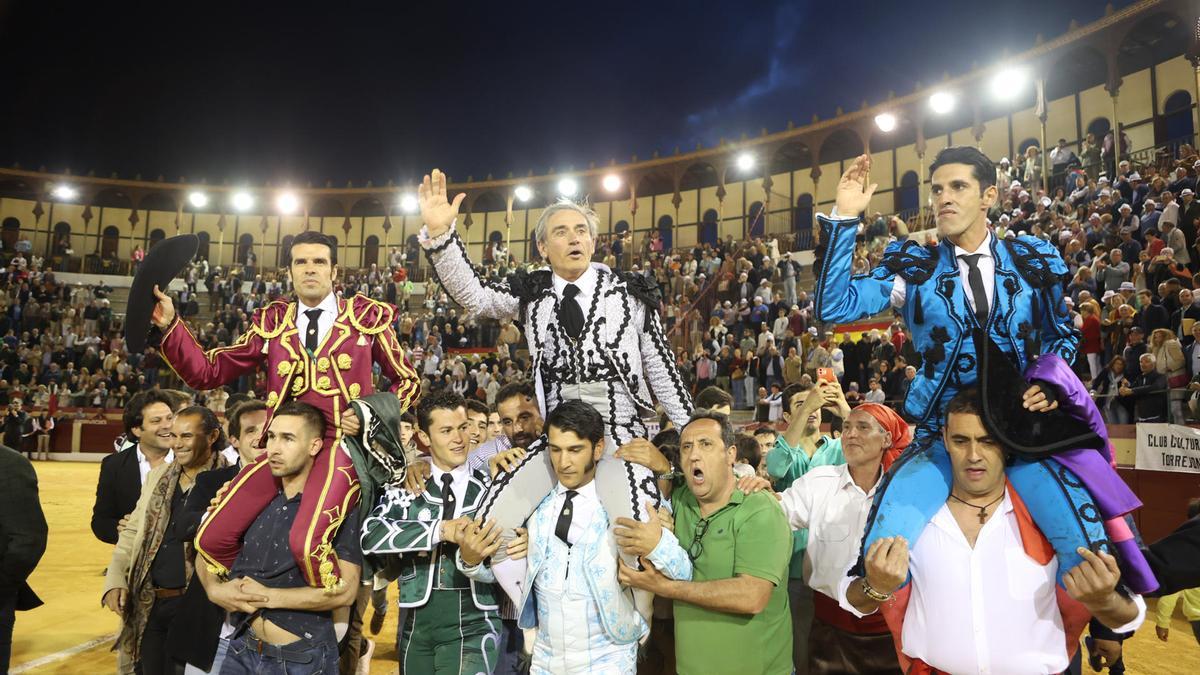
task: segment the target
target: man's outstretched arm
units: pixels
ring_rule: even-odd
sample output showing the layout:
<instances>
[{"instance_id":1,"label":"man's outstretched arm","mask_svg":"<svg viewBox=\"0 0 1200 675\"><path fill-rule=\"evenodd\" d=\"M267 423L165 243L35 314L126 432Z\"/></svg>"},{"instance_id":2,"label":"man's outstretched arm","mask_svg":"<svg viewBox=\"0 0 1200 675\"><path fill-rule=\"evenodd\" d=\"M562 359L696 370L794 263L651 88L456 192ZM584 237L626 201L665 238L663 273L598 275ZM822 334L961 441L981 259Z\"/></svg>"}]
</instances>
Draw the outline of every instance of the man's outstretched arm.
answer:
<instances>
[{"instance_id":1,"label":"man's outstretched arm","mask_svg":"<svg viewBox=\"0 0 1200 675\"><path fill-rule=\"evenodd\" d=\"M468 315L499 319L519 319L520 299L503 283L486 282L479 276L467 255L465 245L454 230L459 207L465 197L463 193L456 195L451 203L447 198L446 176L435 168L430 175L426 175L418 190L418 198L424 225L419 240L442 285L450 296L467 311Z\"/></svg>"},{"instance_id":2,"label":"man's outstretched arm","mask_svg":"<svg viewBox=\"0 0 1200 675\"><path fill-rule=\"evenodd\" d=\"M822 232L822 240L826 245L826 251L819 268L815 270L817 279L814 294L814 305L818 318L825 322L842 322L855 320L878 313L889 307L894 284L894 274L872 274L856 277L852 275L852 266L860 215L867 207L876 185L870 183L870 157L862 154L846 171L839 181L837 196L837 221L820 215L818 219Z\"/></svg>"}]
</instances>

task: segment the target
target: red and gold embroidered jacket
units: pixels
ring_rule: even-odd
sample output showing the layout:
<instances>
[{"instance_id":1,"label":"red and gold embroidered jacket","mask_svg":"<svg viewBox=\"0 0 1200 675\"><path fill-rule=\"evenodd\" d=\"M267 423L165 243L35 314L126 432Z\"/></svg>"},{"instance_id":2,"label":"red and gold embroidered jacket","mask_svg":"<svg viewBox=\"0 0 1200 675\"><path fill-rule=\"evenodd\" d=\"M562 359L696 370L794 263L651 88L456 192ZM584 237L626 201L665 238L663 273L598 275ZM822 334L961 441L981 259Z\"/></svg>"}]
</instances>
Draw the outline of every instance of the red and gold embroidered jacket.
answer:
<instances>
[{"instance_id":1,"label":"red and gold embroidered jacket","mask_svg":"<svg viewBox=\"0 0 1200 675\"><path fill-rule=\"evenodd\" d=\"M395 307L357 294L348 300L338 299L339 311L331 330L317 350L315 359L308 355L296 324L297 302L275 301L256 312L247 331L231 346L204 351L186 325L178 319L165 331L161 349L165 361L190 387L200 390L212 389L229 383L261 366L267 370L267 401L273 413L284 400L295 399L314 405L324 412L331 429L326 436L333 436L349 400L373 393L372 365L377 362L401 402L402 412L414 403L419 392L419 377L405 359L393 326Z\"/></svg>"},{"instance_id":2,"label":"red and gold embroidered jacket","mask_svg":"<svg viewBox=\"0 0 1200 675\"><path fill-rule=\"evenodd\" d=\"M340 585L340 570L332 544L336 531L357 502L359 486L350 454L336 450L341 434L341 417L350 400L373 393L372 367L377 361L399 399L402 412L415 401L419 392L419 378L405 360L392 325L395 307L357 294L348 300L338 300L338 312L331 330L313 356L309 354L298 336L296 302L275 301L256 313L248 330L232 346L204 351L184 323L178 319L165 331L161 349L164 359L188 385L199 390L216 388L262 366L267 374L267 403L273 415L284 400L299 400L321 409L327 421L324 447L315 458L288 541L305 580L313 587L332 589ZM242 468L229 491L197 532L196 551L216 574L226 575L240 553L244 534L278 490L277 481L259 460Z\"/></svg>"}]
</instances>

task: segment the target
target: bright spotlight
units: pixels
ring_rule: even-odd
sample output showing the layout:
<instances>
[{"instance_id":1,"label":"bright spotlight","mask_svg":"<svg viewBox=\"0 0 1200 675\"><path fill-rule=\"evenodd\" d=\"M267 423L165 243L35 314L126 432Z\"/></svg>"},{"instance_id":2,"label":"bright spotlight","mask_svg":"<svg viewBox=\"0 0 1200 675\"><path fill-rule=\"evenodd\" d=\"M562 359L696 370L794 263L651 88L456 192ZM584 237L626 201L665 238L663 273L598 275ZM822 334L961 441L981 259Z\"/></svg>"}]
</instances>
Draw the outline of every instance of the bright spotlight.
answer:
<instances>
[{"instance_id":1,"label":"bright spotlight","mask_svg":"<svg viewBox=\"0 0 1200 675\"><path fill-rule=\"evenodd\" d=\"M248 192L237 192L232 197L231 202L234 208L239 211L246 211L253 207L254 203L254 199Z\"/></svg>"},{"instance_id":2,"label":"bright spotlight","mask_svg":"<svg viewBox=\"0 0 1200 675\"><path fill-rule=\"evenodd\" d=\"M532 189L524 185L515 187L514 192L516 199L522 202L527 202L532 198L533 194Z\"/></svg>"},{"instance_id":3,"label":"bright spotlight","mask_svg":"<svg viewBox=\"0 0 1200 675\"><path fill-rule=\"evenodd\" d=\"M295 213L298 209L300 204L299 199L294 193L286 192L279 195L276 200L276 206L279 211L284 214L290 214Z\"/></svg>"},{"instance_id":4,"label":"bright spotlight","mask_svg":"<svg viewBox=\"0 0 1200 675\"><path fill-rule=\"evenodd\" d=\"M576 180L568 177L569 178L563 178L558 182L557 187L559 194L566 197L574 197L578 190L578 184Z\"/></svg>"},{"instance_id":5,"label":"bright spotlight","mask_svg":"<svg viewBox=\"0 0 1200 675\"><path fill-rule=\"evenodd\" d=\"M930 96L929 103L931 109L938 114L943 114L951 112L954 108L956 104L956 100L954 95L948 92L937 92Z\"/></svg>"},{"instance_id":6,"label":"bright spotlight","mask_svg":"<svg viewBox=\"0 0 1200 675\"><path fill-rule=\"evenodd\" d=\"M415 213L419 207L419 203L416 197L410 194L405 194L400 199L400 208L406 213Z\"/></svg>"},{"instance_id":7,"label":"bright spotlight","mask_svg":"<svg viewBox=\"0 0 1200 675\"><path fill-rule=\"evenodd\" d=\"M615 174L608 174L603 178L602 185L607 192L616 192L621 187L622 183L621 178Z\"/></svg>"},{"instance_id":8,"label":"bright spotlight","mask_svg":"<svg viewBox=\"0 0 1200 675\"><path fill-rule=\"evenodd\" d=\"M875 123L880 130L884 132L891 132L897 127L897 120L894 114L888 113L881 113L874 118Z\"/></svg>"},{"instance_id":9,"label":"bright spotlight","mask_svg":"<svg viewBox=\"0 0 1200 675\"><path fill-rule=\"evenodd\" d=\"M188 200L191 206L195 208L203 208L207 206L209 202L209 198L205 193L196 191L189 194L188 196Z\"/></svg>"},{"instance_id":10,"label":"bright spotlight","mask_svg":"<svg viewBox=\"0 0 1200 675\"><path fill-rule=\"evenodd\" d=\"M737 157L736 162L737 167L743 172L750 171L755 166L755 160L752 154L744 153Z\"/></svg>"},{"instance_id":11,"label":"bright spotlight","mask_svg":"<svg viewBox=\"0 0 1200 675\"><path fill-rule=\"evenodd\" d=\"M991 89L994 96L1001 99L1011 99L1019 95L1027 83L1027 75L1024 70L1016 68L1007 68L997 73L991 80Z\"/></svg>"},{"instance_id":12,"label":"bright spotlight","mask_svg":"<svg viewBox=\"0 0 1200 675\"><path fill-rule=\"evenodd\" d=\"M61 200L72 200L78 196L78 190L66 184L56 186L52 191L52 196Z\"/></svg>"}]
</instances>

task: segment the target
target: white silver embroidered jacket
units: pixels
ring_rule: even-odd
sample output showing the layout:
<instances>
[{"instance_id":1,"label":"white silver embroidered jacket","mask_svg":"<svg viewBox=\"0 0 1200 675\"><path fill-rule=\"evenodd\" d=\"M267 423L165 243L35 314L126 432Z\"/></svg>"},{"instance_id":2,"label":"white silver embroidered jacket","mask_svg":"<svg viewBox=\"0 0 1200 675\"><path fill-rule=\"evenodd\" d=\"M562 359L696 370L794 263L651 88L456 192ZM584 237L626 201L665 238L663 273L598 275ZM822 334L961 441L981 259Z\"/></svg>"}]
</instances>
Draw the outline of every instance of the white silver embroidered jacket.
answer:
<instances>
[{"instance_id":1,"label":"white silver embroidered jacket","mask_svg":"<svg viewBox=\"0 0 1200 675\"><path fill-rule=\"evenodd\" d=\"M484 279L471 264L461 239L453 229L432 241L422 229L420 241L446 292L472 317L515 320L523 325L530 351L533 376L543 417L563 400L561 389L566 385L593 382L606 382L609 405L606 433L618 446L634 438L645 438L647 432L638 409L654 411L652 394L678 429L684 426L692 410L692 400L677 370L657 312L633 295L624 280L605 265L593 263L599 275L589 308L583 307L585 318L584 333L578 341L569 339L558 324L559 303L551 285L523 300L507 281L495 282Z\"/></svg>"}]
</instances>

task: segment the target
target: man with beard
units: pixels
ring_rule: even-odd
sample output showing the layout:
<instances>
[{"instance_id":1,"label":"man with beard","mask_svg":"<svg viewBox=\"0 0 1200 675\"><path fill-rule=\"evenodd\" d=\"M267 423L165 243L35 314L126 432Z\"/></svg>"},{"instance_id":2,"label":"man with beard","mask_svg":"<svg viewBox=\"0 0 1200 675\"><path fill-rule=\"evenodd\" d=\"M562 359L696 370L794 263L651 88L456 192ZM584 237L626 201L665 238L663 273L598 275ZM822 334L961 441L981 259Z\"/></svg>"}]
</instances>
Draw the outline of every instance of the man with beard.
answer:
<instances>
[{"instance_id":1,"label":"man with beard","mask_svg":"<svg viewBox=\"0 0 1200 675\"><path fill-rule=\"evenodd\" d=\"M528 521L528 564L519 607L521 628L537 628L530 673L565 675L592 673L636 674L639 639L649 634L649 625L636 611L631 592L620 585L618 549L659 568L671 579L689 580L693 569L688 555L655 513L648 522L612 517L600 500L594 478L604 451L604 422L602 416L584 401L565 401L549 415L546 426L547 452L556 477L556 487L538 503ZM471 578L489 580L489 566L481 563L501 547L497 523L479 519L466 525L466 538L459 553L460 568ZM615 524L615 541L608 529Z\"/></svg>"},{"instance_id":2,"label":"man with beard","mask_svg":"<svg viewBox=\"0 0 1200 675\"><path fill-rule=\"evenodd\" d=\"M120 524L133 510L150 473L153 469L173 461L170 445L169 434L173 419L174 406L171 397L162 390L153 389L136 394L125 407L123 420L128 446L102 460L91 522L91 528L95 536L105 543L116 544L120 534Z\"/></svg>"},{"instance_id":3,"label":"man with beard","mask_svg":"<svg viewBox=\"0 0 1200 675\"><path fill-rule=\"evenodd\" d=\"M220 451L226 445L219 421L210 409L200 406L192 406L175 415L169 434L174 463L161 465L151 472L137 504L122 530L108 567L103 604L122 617L122 628L117 641L119 656L118 671L124 673L141 672L147 675L174 672L177 666L167 651L167 635L179 611L186 588L193 572L191 556L184 544L191 540L186 530L185 503L200 472L226 465Z\"/></svg>"}]
</instances>

